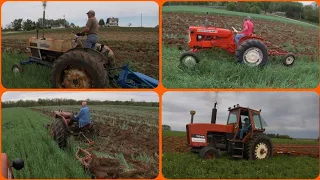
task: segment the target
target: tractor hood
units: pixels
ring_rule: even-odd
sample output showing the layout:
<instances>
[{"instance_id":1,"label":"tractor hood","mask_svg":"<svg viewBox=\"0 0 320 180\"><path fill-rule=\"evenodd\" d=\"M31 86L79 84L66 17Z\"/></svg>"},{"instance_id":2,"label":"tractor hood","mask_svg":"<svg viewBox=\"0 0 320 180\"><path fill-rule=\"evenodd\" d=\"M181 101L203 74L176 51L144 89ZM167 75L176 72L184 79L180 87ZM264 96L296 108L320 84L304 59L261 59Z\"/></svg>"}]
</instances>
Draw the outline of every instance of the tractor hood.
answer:
<instances>
[{"instance_id":1,"label":"tractor hood","mask_svg":"<svg viewBox=\"0 0 320 180\"><path fill-rule=\"evenodd\" d=\"M233 34L231 30L222 28L209 27L201 26L191 26L190 28L189 26L189 31L191 34L196 33L196 34L209 35L215 35L221 37L228 37L232 35Z\"/></svg>"},{"instance_id":2,"label":"tractor hood","mask_svg":"<svg viewBox=\"0 0 320 180\"><path fill-rule=\"evenodd\" d=\"M54 113L55 117L60 116L61 116L65 118L69 118L74 114L71 112L58 111L54 111Z\"/></svg>"},{"instance_id":3,"label":"tractor hood","mask_svg":"<svg viewBox=\"0 0 320 180\"><path fill-rule=\"evenodd\" d=\"M187 137L187 142L190 146L195 147L207 146L207 133L210 132L230 133L233 133L234 129L234 125L233 124L227 125L216 124L200 123L191 123L193 124L188 124L186 125Z\"/></svg>"}]
</instances>

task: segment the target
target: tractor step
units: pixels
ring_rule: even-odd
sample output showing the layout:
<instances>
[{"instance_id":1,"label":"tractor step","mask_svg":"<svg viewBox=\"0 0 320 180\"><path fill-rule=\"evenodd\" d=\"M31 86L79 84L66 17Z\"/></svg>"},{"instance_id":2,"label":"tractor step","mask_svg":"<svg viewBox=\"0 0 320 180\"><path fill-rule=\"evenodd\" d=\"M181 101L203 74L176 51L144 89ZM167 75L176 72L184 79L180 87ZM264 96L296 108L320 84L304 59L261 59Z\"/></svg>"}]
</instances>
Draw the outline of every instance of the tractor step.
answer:
<instances>
[{"instance_id":1,"label":"tractor step","mask_svg":"<svg viewBox=\"0 0 320 180\"><path fill-rule=\"evenodd\" d=\"M239 155L232 155L232 157L237 158L243 158L243 156Z\"/></svg>"}]
</instances>

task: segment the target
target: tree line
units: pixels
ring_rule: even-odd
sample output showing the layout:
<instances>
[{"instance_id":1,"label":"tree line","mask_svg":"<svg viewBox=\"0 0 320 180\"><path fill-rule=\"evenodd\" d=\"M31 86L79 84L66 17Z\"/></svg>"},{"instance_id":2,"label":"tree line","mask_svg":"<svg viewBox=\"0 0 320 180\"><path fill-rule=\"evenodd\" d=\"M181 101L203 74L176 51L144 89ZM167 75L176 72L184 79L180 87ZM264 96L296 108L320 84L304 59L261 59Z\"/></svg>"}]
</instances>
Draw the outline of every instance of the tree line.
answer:
<instances>
[{"instance_id":1,"label":"tree line","mask_svg":"<svg viewBox=\"0 0 320 180\"><path fill-rule=\"evenodd\" d=\"M3 32L4 31L18 31L22 30L29 31L39 29L43 29L41 28L47 29L51 29L52 27L56 27L62 25L66 28L77 28L80 26L75 26L75 24L73 23L71 23L64 19L55 19L57 20L51 19L45 19L43 24L42 18L38 18L38 20L37 21L33 21L29 19L25 20L24 20L21 18L17 19L14 19L11 23L7 25L4 28L2 27ZM104 20L102 19L99 20L99 25L103 26L104 25L106 24Z\"/></svg>"},{"instance_id":2,"label":"tree line","mask_svg":"<svg viewBox=\"0 0 320 180\"><path fill-rule=\"evenodd\" d=\"M28 107L41 106L45 106L74 105L81 105L82 101L83 100L65 99L61 99L57 98L53 99L43 99L39 98L38 100L28 100L10 101L6 101L2 102L2 108L19 107ZM88 105L125 105L140 106L144 106L159 107L159 103L157 102L136 101L133 98L129 101L111 101L105 100L107 101L102 101L86 99Z\"/></svg>"},{"instance_id":3,"label":"tree line","mask_svg":"<svg viewBox=\"0 0 320 180\"><path fill-rule=\"evenodd\" d=\"M315 23L319 23L319 8L316 2L309 5L304 5L299 2L167 2L163 5L165 6L188 5L212 6L214 8L219 8L226 9L232 11L251 13L258 14L264 13L264 14L268 13L283 12L287 18L299 19Z\"/></svg>"}]
</instances>

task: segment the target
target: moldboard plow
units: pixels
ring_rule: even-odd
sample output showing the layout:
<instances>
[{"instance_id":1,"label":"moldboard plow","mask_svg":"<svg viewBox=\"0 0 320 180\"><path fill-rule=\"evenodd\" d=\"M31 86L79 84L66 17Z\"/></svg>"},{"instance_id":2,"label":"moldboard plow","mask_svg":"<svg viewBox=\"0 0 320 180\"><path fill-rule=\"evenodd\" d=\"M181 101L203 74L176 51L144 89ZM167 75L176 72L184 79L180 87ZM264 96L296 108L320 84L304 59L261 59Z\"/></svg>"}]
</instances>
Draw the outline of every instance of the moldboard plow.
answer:
<instances>
[{"instance_id":1,"label":"moldboard plow","mask_svg":"<svg viewBox=\"0 0 320 180\"><path fill-rule=\"evenodd\" d=\"M319 146L317 145L279 145L274 147L274 151L273 152L274 156L281 155L281 154L285 155L300 156L308 156L316 158L319 158Z\"/></svg>"}]
</instances>

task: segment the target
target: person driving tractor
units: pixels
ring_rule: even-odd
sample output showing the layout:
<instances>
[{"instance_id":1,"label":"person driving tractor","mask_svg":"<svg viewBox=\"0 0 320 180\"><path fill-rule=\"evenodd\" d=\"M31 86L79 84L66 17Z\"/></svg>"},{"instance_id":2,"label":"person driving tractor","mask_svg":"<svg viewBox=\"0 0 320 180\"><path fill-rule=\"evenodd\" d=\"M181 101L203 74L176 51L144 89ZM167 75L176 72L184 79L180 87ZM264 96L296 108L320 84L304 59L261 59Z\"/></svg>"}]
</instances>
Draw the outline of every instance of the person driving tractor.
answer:
<instances>
[{"instance_id":1,"label":"person driving tractor","mask_svg":"<svg viewBox=\"0 0 320 180\"><path fill-rule=\"evenodd\" d=\"M93 49L98 41L98 31L99 25L97 20L95 17L95 11L91 10L88 13L87 11L88 20L86 26L84 30L76 34L78 36L80 36L87 35L87 39L84 42L84 48L91 48Z\"/></svg>"},{"instance_id":2,"label":"person driving tractor","mask_svg":"<svg viewBox=\"0 0 320 180\"><path fill-rule=\"evenodd\" d=\"M243 24L243 29L240 33L239 31L235 37L235 41L237 46L238 44L238 43L240 39L241 38L245 36L248 36L253 34L254 30L254 25L251 20L251 17L249 16L247 16Z\"/></svg>"},{"instance_id":3,"label":"person driving tractor","mask_svg":"<svg viewBox=\"0 0 320 180\"><path fill-rule=\"evenodd\" d=\"M86 102L84 100L82 103L82 108L81 108L79 113L71 119L78 122L79 122L79 128L81 128L91 123L90 116L90 109L88 107Z\"/></svg>"},{"instance_id":4,"label":"person driving tractor","mask_svg":"<svg viewBox=\"0 0 320 180\"><path fill-rule=\"evenodd\" d=\"M244 121L245 122L239 133L241 134L239 136L240 140L242 140L243 136L244 133L247 132L250 126L250 123L248 118L245 118Z\"/></svg>"}]
</instances>

